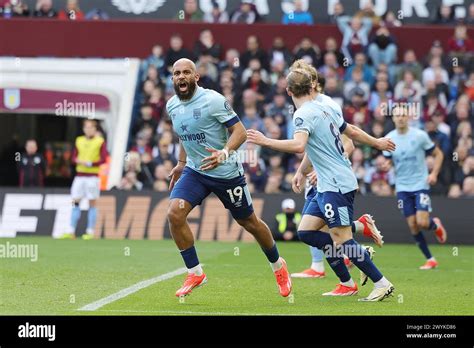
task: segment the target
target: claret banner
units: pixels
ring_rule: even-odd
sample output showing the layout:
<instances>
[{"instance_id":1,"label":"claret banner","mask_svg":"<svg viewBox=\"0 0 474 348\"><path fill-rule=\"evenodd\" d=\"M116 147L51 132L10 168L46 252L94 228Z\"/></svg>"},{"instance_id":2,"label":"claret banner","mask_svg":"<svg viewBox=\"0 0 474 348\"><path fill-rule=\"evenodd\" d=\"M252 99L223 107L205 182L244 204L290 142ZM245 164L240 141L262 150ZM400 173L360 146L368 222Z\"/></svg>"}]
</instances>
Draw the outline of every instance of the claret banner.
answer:
<instances>
[{"instance_id":1,"label":"claret banner","mask_svg":"<svg viewBox=\"0 0 474 348\"><path fill-rule=\"evenodd\" d=\"M169 200L167 192L141 191L114 191L103 192L98 202L98 215L96 227L96 239L141 239L158 240L171 238L167 220L167 212ZM14 238L18 236L38 235L58 237L67 229L71 215L71 200L68 189L33 189L1 188L0 193L0 238ZM234 221L216 196L210 195L201 206L195 207L188 217L191 229L198 241L254 241L253 237ZM371 213L377 220L378 226L384 236L384 241L388 243L412 243L412 239L406 228L405 222L397 207L396 197L381 197L356 195L355 218L365 213ZM444 207L437 210L450 232L449 243L473 244L471 219L474 200L465 198L451 199L433 196L432 201L433 207ZM251 194L256 215L263 219L271 229L276 229L276 214L280 213L282 200L292 197L296 202L296 209L300 211L304 203L304 196L290 193L280 194ZM81 206L83 212L75 235L80 236L85 232L87 217L87 201L82 201ZM356 239L363 240L365 238L357 235Z\"/></svg>"}]
</instances>

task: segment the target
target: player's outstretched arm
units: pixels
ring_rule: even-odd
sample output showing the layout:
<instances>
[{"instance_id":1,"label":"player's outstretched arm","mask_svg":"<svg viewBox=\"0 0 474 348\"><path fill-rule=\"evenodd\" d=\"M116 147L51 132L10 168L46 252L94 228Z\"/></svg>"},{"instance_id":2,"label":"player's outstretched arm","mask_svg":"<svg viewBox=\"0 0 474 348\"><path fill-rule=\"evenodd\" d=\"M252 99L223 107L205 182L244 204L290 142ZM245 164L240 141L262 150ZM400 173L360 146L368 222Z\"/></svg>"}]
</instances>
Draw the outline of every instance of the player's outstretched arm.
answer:
<instances>
[{"instance_id":1,"label":"player's outstretched arm","mask_svg":"<svg viewBox=\"0 0 474 348\"><path fill-rule=\"evenodd\" d=\"M433 168L427 179L428 183L428 184L432 185L436 184L439 173L441 169L444 157L444 155L442 151L436 146L431 154L434 158L434 163Z\"/></svg>"},{"instance_id":2,"label":"player's outstretched arm","mask_svg":"<svg viewBox=\"0 0 474 348\"><path fill-rule=\"evenodd\" d=\"M209 148L205 149L211 153L211 156L205 157L202 161L201 170L210 170L216 168L219 164L228 159L230 153L235 151L246 141L247 137L246 129L240 121L227 128L230 136L225 146L222 150Z\"/></svg>"},{"instance_id":3,"label":"player's outstretched arm","mask_svg":"<svg viewBox=\"0 0 474 348\"><path fill-rule=\"evenodd\" d=\"M173 168L168 176L169 177L171 178L169 186L169 187L170 192L173 188L175 184L181 175L185 166L186 162L187 154L181 142L180 144L180 151L178 159L178 164Z\"/></svg>"},{"instance_id":4,"label":"player's outstretched arm","mask_svg":"<svg viewBox=\"0 0 474 348\"><path fill-rule=\"evenodd\" d=\"M346 135L342 134L341 139L343 144L344 150L344 152L347 158L349 158L355 148L353 141L348 137Z\"/></svg>"},{"instance_id":5,"label":"player's outstretched arm","mask_svg":"<svg viewBox=\"0 0 474 348\"><path fill-rule=\"evenodd\" d=\"M357 127L348 123L342 134L349 136L348 137L351 139L358 142L363 143L382 151L394 151L396 147L394 142L389 138L383 137L385 138L374 138L358 127Z\"/></svg>"},{"instance_id":6,"label":"player's outstretched arm","mask_svg":"<svg viewBox=\"0 0 474 348\"><path fill-rule=\"evenodd\" d=\"M295 132L293 139L284 140L280 140L268 138L260 132L250 128L247 132L247 140L258 145L270 148L277 151L289 153L303 153L308 140L308 134L305 132Z\"/></svg>"}]
</instances>

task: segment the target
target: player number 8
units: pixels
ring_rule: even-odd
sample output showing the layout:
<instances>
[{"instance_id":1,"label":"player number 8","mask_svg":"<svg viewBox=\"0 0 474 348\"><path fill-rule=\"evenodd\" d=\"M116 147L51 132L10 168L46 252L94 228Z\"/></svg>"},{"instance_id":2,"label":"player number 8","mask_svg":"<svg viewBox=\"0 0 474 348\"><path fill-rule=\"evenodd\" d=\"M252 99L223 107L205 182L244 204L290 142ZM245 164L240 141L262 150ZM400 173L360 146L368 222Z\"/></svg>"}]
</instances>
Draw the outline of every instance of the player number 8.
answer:
<instances>
[{"instance_id":1,"label":"player number 8","mask_svg":"<svg viewBox=\"0 0 474 348\"><path fill-rule=\"evenodd\" d=\"M238 186L233 189L229 189L225 192L228 192L231 202L231 203L235 203L235 199L234 196L236 196L238 197L238 201L240 201L242 200L243 190L241 186Z\"/></svg>"},{"instance_id":2,"label":"player number 8","mask_svg":"<svg viewBox=\"0 0 474 348\"><path fill-rule=\"evenodd\" d=\"M327 218L331 218L333 217L335 213L331 204L330 203L326 203L324 207L325 211L325 217Z\"/></svg>"}]
</instances>

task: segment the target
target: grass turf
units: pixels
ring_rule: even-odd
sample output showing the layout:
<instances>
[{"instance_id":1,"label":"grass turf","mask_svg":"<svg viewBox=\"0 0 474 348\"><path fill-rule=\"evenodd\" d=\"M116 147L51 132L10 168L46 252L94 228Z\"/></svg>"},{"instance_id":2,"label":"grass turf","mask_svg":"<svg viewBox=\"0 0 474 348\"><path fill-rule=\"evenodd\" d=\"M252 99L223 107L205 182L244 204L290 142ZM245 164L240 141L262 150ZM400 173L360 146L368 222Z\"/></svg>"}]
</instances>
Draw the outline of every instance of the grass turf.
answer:
<instances>
[{"instance_id":1,"label":"grass turf","mask_svg":"<svg viewBox=\"0 0 474 348\"><path fill-rule=\"evenodd\" d=\"M83 306L103 298L136 283L184 267L173 241L123 240L55 240L45 237L21 237L14 239L2 239L0 244L38 244L39 257L36 262L18 258L0 258L0 315L265 315L474 315L474 304L472 295L474 246L430 246L441 266L437 269L423 272L417 268L424 262L422 254L415 245L386 245L381 249L376 247L375 262L395 287L394 296L380 303L360 303L356 299L368 294L372 288L371 282L359 289L359 295L347 297L322 297L322 293L333 289L338 281L327 264L325 279L294 279L293 284L293 297L283 298L278 295L275 279L263 254L256 243L197 242L197 249L209 280L207 285L196 290L181 302L173 295L184 279L184 274L152 285L93 311L78 311ZM279 243L280 254L287 260L291 272L300 271L310 264L309 248L301 243ZM359 271L353 267L351 272L357 283L359 278Z\"/></svg>"}]
</instances>

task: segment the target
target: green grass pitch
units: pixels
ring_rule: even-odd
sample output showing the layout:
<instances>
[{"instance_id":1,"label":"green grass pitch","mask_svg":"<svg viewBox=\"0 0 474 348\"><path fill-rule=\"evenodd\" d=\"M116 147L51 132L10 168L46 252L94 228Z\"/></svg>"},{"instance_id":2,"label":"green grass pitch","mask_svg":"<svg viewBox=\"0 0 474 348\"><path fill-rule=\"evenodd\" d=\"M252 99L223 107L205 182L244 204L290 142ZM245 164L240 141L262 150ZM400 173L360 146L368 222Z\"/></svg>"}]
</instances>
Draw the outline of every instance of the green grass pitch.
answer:
<instances>
[{"instance_id":1,"label":"green grass pitch","mask_svg":"<svg viewBox=\"0 0 474 348\"><path fill-rule=\"evenodd\" d=\"M293 284L293 298L279 297L274 277L268 263L256 243L197 242L197 249L209 281L204 287L197 289L181 302L173 295L184 279L182 274L153 284L127 296L105 305L93 311L82 311L78 309L140 282L183 267L182 261L173 241L123 240L56 240L46 237L20 237L15 239L2 239L0 243L23 244L38 244L39 257L35 263L28 259L0 258L0 315L7 315L371 315L474 315L474 304L472 295L474 246L431 245L432 252L440 263L440 268L430 271L422 271L417 268L424 262L422 254L415 245L386 245L381 249L376 247L375 262L395 287L394 296L380 303L360 303L357 299L368 294L372 288L371 282L360 288L358 295L347 297L322 297L322 293L333 289L338 280L326 264L326 279L294 279ZM310 254L307 246L301 243L278 243L280 253L287 260L290 272L300 271L310 265ZM353 267L351 272L355 280L359 283L359 271Z\"/></svg>"}]
</instances>

